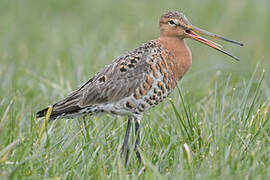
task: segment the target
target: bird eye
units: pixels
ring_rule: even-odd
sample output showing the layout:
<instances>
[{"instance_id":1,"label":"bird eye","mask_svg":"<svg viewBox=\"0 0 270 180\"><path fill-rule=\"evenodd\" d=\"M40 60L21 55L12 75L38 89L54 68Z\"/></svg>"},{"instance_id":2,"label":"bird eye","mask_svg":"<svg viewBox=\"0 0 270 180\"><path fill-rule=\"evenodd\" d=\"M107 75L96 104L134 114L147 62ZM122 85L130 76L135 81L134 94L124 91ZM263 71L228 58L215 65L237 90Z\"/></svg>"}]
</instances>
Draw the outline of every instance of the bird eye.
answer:
<instances>
[{"instance_id":1,"label":"bird eye","mask_svg":"<svg viewBox=\"0 0 270 180\"><path fill-rule=\"evenodd\" d=\"M171 25L176 25L176 23L172 20L171 20L167 22Z\"/></svg>"}]
</instances>

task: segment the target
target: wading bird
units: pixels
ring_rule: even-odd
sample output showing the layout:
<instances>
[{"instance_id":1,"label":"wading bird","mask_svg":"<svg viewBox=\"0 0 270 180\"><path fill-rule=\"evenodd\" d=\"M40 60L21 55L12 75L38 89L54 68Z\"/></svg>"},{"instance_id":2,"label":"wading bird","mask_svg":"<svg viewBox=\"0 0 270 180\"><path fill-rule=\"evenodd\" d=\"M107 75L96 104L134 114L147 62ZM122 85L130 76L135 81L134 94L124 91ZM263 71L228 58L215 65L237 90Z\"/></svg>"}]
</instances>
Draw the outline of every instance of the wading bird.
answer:
<instances>
[{"instance_id":1,"label":"wading bird","mask_svg":"<svg viewBox=\"0 0 270 180\"><path fill-rule=\"evenodd\" d=\"M151 40L139 47L128 52L122 56L118 57L103 69L97 73L88 81L64 99L58 102L53 105L50 120L58 118L73 118L78 116L95 115L105 113L128 116L128 121L124 141L122 148L122 154L125 153L125 166L127 165L128 157L128 142L130 131L131 122L135 121L135 133L136 137L135 144L135 153L141 163L141 157L138 149L138 145L140 137L139 132L139 126L143 116L143 112L153 107L165 99L174 89L179 81L188 70L192 61L191 51L186 44L185 38L191 38L215 49L237 60L238 58L221 49L221 45L206 39L197 34L198 33L229 42L242 46L243 44L206 31L198 28L192 25L183 14L176 11L168 11L162 15L159 21L160 37L155 40ZM37 117L42 117L46 115L48 108L37 112Z\"/></svg>"}]
</instances>

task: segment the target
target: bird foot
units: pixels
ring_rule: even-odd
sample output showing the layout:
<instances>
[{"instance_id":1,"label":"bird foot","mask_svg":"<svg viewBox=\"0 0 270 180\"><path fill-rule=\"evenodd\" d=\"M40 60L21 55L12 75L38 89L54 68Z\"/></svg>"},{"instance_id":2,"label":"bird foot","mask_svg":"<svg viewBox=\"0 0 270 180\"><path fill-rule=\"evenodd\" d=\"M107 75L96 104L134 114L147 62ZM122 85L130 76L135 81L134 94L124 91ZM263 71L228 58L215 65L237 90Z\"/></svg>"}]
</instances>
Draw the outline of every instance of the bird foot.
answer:
<instances>
[{"instance_id":1,"label":"bird foot","mask_svg":"<svg viewBox=\"0 0 270 180\"><path fill-rule=\"evenodd\" d=\"M129 156L129 147L127 146L123 146L122 149L121 154L121 156L122 158L124 153L125 155L125 169L127 166L127 164Z\"/></svg>"}]
</instances>

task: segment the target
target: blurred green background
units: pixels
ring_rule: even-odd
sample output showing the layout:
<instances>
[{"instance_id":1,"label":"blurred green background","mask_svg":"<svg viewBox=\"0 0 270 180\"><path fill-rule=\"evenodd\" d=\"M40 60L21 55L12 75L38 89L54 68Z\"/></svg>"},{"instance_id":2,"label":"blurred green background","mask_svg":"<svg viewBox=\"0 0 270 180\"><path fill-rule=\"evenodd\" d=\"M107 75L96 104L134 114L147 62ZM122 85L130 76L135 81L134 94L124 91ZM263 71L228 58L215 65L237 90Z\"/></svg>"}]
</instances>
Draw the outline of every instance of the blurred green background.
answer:
<instances>
[{"instance_id":1,"label":"blurred green background","mask_svg":"<svg viewBox=\"0 0 270 180\"><path fill-rule=\"evenodd\" d=\"M123 138L125 125L125 119L103 116L95 123L89 124L90 128L105 129L109 132L117 132L112 140L112 146L114 150L110 153L104 142L95 141L92 149L88 149L92 142L84 143L82 134L77 133L81 128L80 120L76 121L58 121L53 125L49 124L51 141L43 146L35 145L42 121L34 118L35 112L48 105L62 98L89 78L105 65L126 51L136 47L149 40L159 38L158 23L160 15L168 10L177 10L183 12L192 24L204 29L244 43L244 48L224 42L216 41L224 45L224 49L239 57L241 61L237 62L225 55L192 40L187 40L193 56L193 63L191 68L180 83L186 104L193 110L194 114L202 111L209 112L209 117L217 115L222 119L223 112L214 112L212 105L220 97L221 106L226 96L222 93L224 88L233 89L237 92L237 97L232 98L232 102L227 103L225 107L230 108L225 114L235 113L240 98L246 95L245 101L250 110L239 110L247 117L247 121L252 121L252 113L256 113L258 109L266 107L269 103L270 93L270 75L266 73L261 86L259 82L264 70L267 72L270 61L270 0L230 0L226 1L206 0L191 0L187 1L177 0L168 1L140 0L136 1L116 0L112 1L98 0L48 0L44 1L30 0L0 0L0 7L0 156L1 160L0 175L6 178L18 178L22 177L43 178L65 177L74 178L117 178L121 177L140 178L151 178L158 174L158 178L178 178L178 172L185 178L204 179L211 178L222 178L222 172L229 169L228 174L224 175L225 179L238 177L255 178L255 173L261 173L260 178L266 179L269 174L269 156L264 156L263 150L269 150L269 124L261 136L258 136L258 127L251 134L261 137L258 141L267 143L254 153L262 153L263 160L255 158L254 164L249 165L255 169L249 171L248 165L240 173L235 170L248 162L240 160L235 160L236 168L230 164L225 165L220 161L216 161L220 165L217 170L215 162L201 163L200 158L205 160L214 156L217 151L199 158L193 163L192 167L177 167L180 162L174 161L167 164L154 158L150 153L146 153L147 148L154 149L154 144L159 143L145 133L149 124L142 124L144 130L142 147L148 160L148 168L152 172L143 173L139 164L132 158L129 171L119 167L117 149ZM153 120L153 133L162 134L159 130L159 123L166 124L169 118L173 123L177 120L168 101L146 114L145 123L149 123ZM83 161L77 162L75 155L79 148L87 149L88 154ZM184 114L178 92L172 95L173 102L179 107L179 112ZM97 152L107 154L105 160L98 155L94 157L89 156ZM241 133L236 133L232 135L240 145ZM70 149L59 151L55 148L60 144ZM179 147L185 143L190 144L195 142L182 139ZM178 148L168 149L167 152L178 153ZM47 152L51 154L50 159L43 159L39 157L45 157ZM74 136L78 139L69 143L68 139ZM90 162L91 158L102 164L98 165ZM114 119L111 126L107 128L106 123ZM104 133L100 138L113 136ZM210 131L205 140L213 135ZM164 144L156 148L167 148ZM108 163L107 158L115 158ZM162 108L163 112L155 118ZM194 153L194 157L197 151L195 147ZM249 153L250 159L254 157ZM72 129L75 124L77 128ZM9 146L16 142L14 146ZM93 170L97 170L96 175Z\"/></svg>"}]
</instances>

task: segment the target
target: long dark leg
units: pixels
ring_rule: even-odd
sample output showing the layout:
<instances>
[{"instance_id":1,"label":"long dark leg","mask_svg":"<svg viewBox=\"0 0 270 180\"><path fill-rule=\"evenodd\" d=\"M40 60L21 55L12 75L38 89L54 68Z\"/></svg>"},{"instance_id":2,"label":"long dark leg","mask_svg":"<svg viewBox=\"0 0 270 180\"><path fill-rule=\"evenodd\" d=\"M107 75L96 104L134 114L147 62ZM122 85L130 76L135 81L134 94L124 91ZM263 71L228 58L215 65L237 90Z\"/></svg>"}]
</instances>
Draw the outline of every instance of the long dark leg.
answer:
<instances>
[{"instance_id":1,"label":"long dark leg","mask_svg":"<svg viewBox=\"0 0 270 180\"><path fill-rule=\"evenodd\" d=\"M131 121L131 117L128 117L128 122L126 131L124 141L122 148L122 150L121 154L122 156L124 152L125 154L125 167L127 166L128 156L129 150L128 143L130 132Z\"/></svg>"},{"instance_id":2,"label":"long dark leg","mask_svg":"<svg viewBox=\"0 0 270 180\"><path fill-rule=\"evenodd\" d=\"M136 138L135 145L135 149L136 155L139 161L140 164L141 162L141 156L138 150L138 146L140 139L140 133L139 129L140 123L138 119L136 119L135 122L135 134Z\"/></svg>"},{"instance_id":3,"label":"long dark leg","mask_svg":"<svg viewBox=\"0 0 270 180\"><path fill-rule=\"evenodd\" d=\"M90 122L87 122L86 117L83 117L84 134L83 132L83 134L86 142L89 142L90 141L89 130L88 123Z\"/></svg>"}]
</instances>

